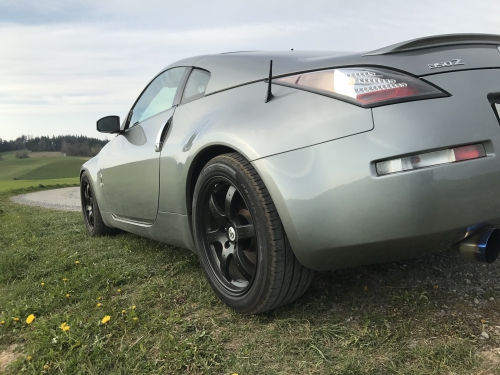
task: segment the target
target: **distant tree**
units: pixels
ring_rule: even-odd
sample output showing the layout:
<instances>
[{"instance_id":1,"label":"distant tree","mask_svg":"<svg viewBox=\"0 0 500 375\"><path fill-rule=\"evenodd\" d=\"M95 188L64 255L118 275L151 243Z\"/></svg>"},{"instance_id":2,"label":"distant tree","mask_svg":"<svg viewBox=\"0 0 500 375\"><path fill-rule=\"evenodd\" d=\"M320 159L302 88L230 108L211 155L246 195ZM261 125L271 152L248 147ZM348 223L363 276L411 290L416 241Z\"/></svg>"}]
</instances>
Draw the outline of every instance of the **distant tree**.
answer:
<instances>
[{"instance_id":1,"label":"distant tree","mask_svg":"<svg viewBox=\"0 0 500 375\"><path fill-rule=\"evenodd\" d=\"M21 151L17 151L15 155L16 158L18 159L22 159L29 158L29 155L27 150L23 150Z\"/></svg>"},{"instance_id":2,"label":"distant tree","mask_svg":"<svg viewBox=\"0 0 500 375\"><path fill-rule=\"evenodd\" d=\"M93 146L92 146L91 150L92 156L96 156L101 150L104 147L101 145L97 144Z\"/></svg>"},{"instance_id":3,"label":"distant tree","mask_svg":"<svg viewBox=\"0 0 500 375\"><path fill-rule=\"evenodd\" d=\"M9 151L26 149L37 152L52 152L57 151L65 153L69 156L94 156L109 140L101 140L96 138L92 138L81 135L74 135L54 136L50 137L48 136L34 137L30 135L24 135L14 140L8 141L0 139L0 152L5 152Z\"/></svg>"}]
</instances>

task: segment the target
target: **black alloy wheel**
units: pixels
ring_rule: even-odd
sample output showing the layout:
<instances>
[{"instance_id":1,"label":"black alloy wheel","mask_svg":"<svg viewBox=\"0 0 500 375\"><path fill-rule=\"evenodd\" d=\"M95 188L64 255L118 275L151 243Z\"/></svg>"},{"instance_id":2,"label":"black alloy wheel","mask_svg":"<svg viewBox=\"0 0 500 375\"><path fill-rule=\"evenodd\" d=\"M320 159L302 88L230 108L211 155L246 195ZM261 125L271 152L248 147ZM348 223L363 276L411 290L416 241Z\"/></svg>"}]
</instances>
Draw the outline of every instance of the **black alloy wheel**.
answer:
<instances>
[{"instance_id":1,"label":"black alloy wheel","mask_svg":"<svg viewBox=\"0 0 500 375\"><path fill-rule=\"evenodd\" d=\"M88 233L92 236L101 236L115 234L117 229L106 226L102 218L98 204L95 196L90 177L88 176L87 172L83 172L80 181L80 192L82 211L85 225Z\"/></svg>"},{"instance_id":2,"label":"black alloy wheel","mask_svg":"<svg viewBox=\"0 0 500 375\"><path fill-rule=\"evenodd\" d=\"M90 228L93 229L94 227L94 211L93 207L94 205L94 201L91 188L90 183L87 178L82 183L82 206L84 217Z\"/></svg>"},{"instance_id":3,"label":"black alloy wheel","mask_svg":"<svg viewBox=\"0 0 500 375\"><path fill-rule=\"evenodd\" d=\"M313 277L313 271L302 266L295 258L272 200L264 184L251 164L241 155L237 153L219 155L208 162L201 172L196 184L193 199L193 232L200 262L206 277L217 296L232 309L243 314L256 314L268 311L297 299L305 292Z\"/></svg>"},{"instance_id":4,"label":"black alloy wheel","mask_svg":"<svg viewBox=\"0 0 500 375\"><path fill-rule=\"evenodd\" d=\"M205 248L209 251L209 261L219 281L227 290L235 295L243 294L250 287L255 275L257 260L256 244L257 240L253 221L247 204L241 194L230 180L223 177L213 177L204 187L202 194L201 203L204 214L201 226Z\"/></svg>"}]
</instances>

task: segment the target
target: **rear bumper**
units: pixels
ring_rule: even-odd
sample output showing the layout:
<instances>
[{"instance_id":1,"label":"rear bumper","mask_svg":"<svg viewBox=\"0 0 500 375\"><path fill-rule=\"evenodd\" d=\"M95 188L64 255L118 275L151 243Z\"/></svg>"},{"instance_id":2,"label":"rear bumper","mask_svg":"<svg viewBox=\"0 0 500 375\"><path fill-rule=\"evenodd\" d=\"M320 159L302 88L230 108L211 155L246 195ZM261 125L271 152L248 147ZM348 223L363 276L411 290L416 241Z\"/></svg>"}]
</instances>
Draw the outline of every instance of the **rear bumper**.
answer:
<instances>
[{"instance_id":1,"label":"rear bumper","mask_svg":"<svg viewBox=\"0 0 500 375\"><path fill-rule=\"evenodd\" d=\"M397 104L373 109L374 130L353 136L253 161L254 165L266 184L275 203L295 254L301 263L310 268L320 270L338 268L412 257L428 252L440 250L463 238L469 227L488 223L494 226L500 224L500 159L496 154L500 148L500 125L487 99L489 93L500 92L500 69L451 73L427 78L434 83L451 93L453 97ZM470 143L484 143L488 157L380 177L375 173L375 161Z\"/></svg>"}]
</instances>

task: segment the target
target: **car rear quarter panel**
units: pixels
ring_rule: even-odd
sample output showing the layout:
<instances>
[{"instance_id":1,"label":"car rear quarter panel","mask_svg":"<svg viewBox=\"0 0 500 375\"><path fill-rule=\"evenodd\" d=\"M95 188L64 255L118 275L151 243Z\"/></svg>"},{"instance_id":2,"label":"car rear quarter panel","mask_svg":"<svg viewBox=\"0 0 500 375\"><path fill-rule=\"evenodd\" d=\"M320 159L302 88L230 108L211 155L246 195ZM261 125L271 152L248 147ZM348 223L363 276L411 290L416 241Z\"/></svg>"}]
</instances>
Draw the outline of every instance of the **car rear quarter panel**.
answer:
<instances>
[{"instance_id":1,"label":"car rear quarter panel","mask_svg":"<svg viewBox=\"0 0 500 375\"><path fill-rule=\"evenodd\" d=\"M190 167L198 154L208 147L215 146L227 146L239 152L249 160L253 160L364 132L370 131L373 127L371 111L357 107L347 103L307 92L277 85L273 86L274 98L268 103L264 102L267 86L263 81L218 93L178 107L175 113L172 127L167 136L161 157L160 205L159 211L187 214L190 208L186 206L186 185Z\"/></svg>"},{"instance_id":2,"label":"car rear quarter panel","mask_svg":"<svg viewBox=\"0 0 500 375\"><path fill-rule=\"evenodd\" d=\"M253 162L269 190L278 210L296 256L305 266L315 269L332 269L416 256L427 252L440 250L458 240L467 227L480 223L497 223L500 216L500 161L497 155L500 144L500 126L487 97L488 93L500 92L500 70L480 70L443 74L427 78L450 93L451 97L396 104L373 109L374 130L314 146L257 160ZM488 157L381 177L376 175L374 164L378 160L476 142L485 143Z\"/></svg>"}]
</instances>

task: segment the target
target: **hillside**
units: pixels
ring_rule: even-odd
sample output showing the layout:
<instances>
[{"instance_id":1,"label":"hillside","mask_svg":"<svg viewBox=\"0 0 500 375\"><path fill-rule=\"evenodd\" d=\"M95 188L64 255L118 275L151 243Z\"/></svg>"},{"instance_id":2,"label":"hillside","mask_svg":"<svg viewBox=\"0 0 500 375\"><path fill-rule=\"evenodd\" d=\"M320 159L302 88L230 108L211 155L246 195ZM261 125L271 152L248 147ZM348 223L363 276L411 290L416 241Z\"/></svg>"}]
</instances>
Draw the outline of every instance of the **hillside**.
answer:
<instances>
[{"instance_id":1,"label":"hillside","mask_svg":"<svg viewBox=\"0 0 500 375\"><path fill-rule=\"evenodd\" d=\"M28 187L28 186L49 185L55 185L59 183L70 184L79 184L79 172L82 165L89 159L88 157L60 156L45 156L54 154L48 153L29 153L30 157L25 159L16 159L15 155L16 151L1 153L3 159L0 163L0 191L4 190Z\"/></svg>"},{"instance_id":2,"label":"hillside","mask_svg":"<svg viewBox=\"0 0 500 375\"><path fill-rule=\"evenodd\" d=\"M22 180L35 180L61 178L78 177L81 165L89 158L79 157L32 157L25 159L16 159L7 155L0 163L0 180L11 180L15 179Z\"/></svg>"}]
</instances>

